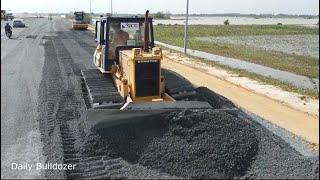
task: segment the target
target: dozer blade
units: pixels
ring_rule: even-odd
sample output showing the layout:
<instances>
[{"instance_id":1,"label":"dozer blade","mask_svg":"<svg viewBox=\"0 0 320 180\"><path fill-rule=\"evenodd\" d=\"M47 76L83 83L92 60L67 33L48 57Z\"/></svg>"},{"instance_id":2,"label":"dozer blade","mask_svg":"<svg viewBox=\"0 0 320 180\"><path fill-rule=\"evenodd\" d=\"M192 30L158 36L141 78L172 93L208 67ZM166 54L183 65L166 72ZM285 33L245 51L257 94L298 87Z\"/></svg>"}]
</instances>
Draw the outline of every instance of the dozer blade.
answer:
<instances>
[{"instance_id":1,"label":"dozer blade","mask_svg":"<svg viewBox=\"0 0 320 180\"><path fill-rule=\"evenodd\" d=\"M93 123L93 129L96 130L102 130L111 127L123 124L129 124L138 123L142 121L147 120L153 119L153 117L157 117L162 114L173 110L152 110L154 111L146 110L126 110L104 109L89 109L87 114L88 116L88 120L92 125Z\"/></svg>"},{"instance_id":2,"label":"dozer blade","mask_svg":"<svg viewBox=\"0 0 320 180\"><path fill-rule=\"evenodd\" d=\"M154 102L144 103L140 103L134 104L136 103L131 103L124 108L126 110L168 110L187 109L208 109L213 107L207 102L197 101L177 101L175 102Z\"/></svg>"},{"instance_id":3,"label":"dozer blade","mask_svg":"<svg viewBox=\"0 0 320 180\"><path fill-rule=\"evenodd\" d=\"M88 26L87 24L73 24L72 26L74 30L87 30Z\"/></svg>"},{"instance_id":4,"label":"dozer blade","mask_svg":"<svg viewBox=\"0 0 320 180\"><path fill-rule=\"evenodd\" d=\"M93 124L93 128L97 130L119 125L122 124L138 123L141 121L146 121L158 119L162 114L177 110L192 109L208 109L213 107L206 102L194 101L177 101L179 102L162 103L157 102L136 104L132 103L126 106L123 110L107 109L88 109L88 120Z\"/></svg>"}]
</instances>

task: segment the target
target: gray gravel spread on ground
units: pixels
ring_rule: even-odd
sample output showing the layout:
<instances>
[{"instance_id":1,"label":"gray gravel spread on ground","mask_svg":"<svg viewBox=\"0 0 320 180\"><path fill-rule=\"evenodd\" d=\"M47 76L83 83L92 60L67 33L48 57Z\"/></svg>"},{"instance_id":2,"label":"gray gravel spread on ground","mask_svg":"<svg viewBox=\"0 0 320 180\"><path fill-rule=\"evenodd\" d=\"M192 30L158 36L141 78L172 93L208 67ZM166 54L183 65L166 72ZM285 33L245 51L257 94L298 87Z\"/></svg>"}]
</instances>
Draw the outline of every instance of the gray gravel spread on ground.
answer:
<instances>
[{"instance_id":1,"label":"gray gravel spread on ground","mask_svg":"<svg viewBox=\"0 0 320 180\"><path fill-rule=\"evenodd\" d=\"M243 45L253 47L258 49L267 50L277 51L289 54L293 54L313 57L314 58L319 59L319 35L263 35L261 36L232 36L210 37L195 37L199 40L217 43L225 43L237 45Z\"/></svg>"},{"instance_id":2,"label":"gray gravel spread on ground","mask_svg":"<svg viewBox=\"0 0 320 180\"><path fill-rule=\"evenodd\" d=\"M308 77L299 75L289 72L283 71L276 69L257 64L248 62L241 60L233 58L225 57L204 52L190 49L189 50L188 48L187 53L188 54L195 57L206 59L212 61L214 61L220 64L228 66L234 68L245 70L249 72L251 72L264 76L279 80L300 88L307 89L319 90L319 79L312 79ZM167 44L160 42L156 41L155 43L159 45L163 46L167 48L172 49L179 52L184 52L184 48Z\"/></svg>"}]
</instances>

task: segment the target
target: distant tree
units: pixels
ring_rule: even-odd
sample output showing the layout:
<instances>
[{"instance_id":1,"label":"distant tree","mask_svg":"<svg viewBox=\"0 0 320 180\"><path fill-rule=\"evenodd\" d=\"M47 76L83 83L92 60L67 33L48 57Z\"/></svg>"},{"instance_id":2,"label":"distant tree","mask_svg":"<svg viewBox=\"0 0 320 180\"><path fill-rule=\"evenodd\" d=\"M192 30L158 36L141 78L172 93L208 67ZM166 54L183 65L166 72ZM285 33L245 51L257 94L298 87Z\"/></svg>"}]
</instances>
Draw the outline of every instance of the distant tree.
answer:
<instances>
[{"instance_id":1,"label":"distant tree","mask_svg":"<svg viewBox=\"0 0 320 180\"><path fill-rule=\"evenodd\" d=\"M281 23L277 23L277 25L284 25Z\"/></svg>"},{"instance_id":2,"label":"distant tree","mask_svg":"<svg viewBox=\"0 0 320 180\"><path fill-rule=\"evenodd\" d=\"M170 14L168 13L158 12L154 14L153 13L153 18L156 19L170 19Z\"/></svg>"},{"instance_id":3,"label":"distant tree","mask_svg":"<svg viewBox=\"0 0 320 180\"><path fill-rule=\"evenodd\" d=\"M224 25L230 25L230 23L228 19L224 21Z\"/></svg>"}]
</instances>

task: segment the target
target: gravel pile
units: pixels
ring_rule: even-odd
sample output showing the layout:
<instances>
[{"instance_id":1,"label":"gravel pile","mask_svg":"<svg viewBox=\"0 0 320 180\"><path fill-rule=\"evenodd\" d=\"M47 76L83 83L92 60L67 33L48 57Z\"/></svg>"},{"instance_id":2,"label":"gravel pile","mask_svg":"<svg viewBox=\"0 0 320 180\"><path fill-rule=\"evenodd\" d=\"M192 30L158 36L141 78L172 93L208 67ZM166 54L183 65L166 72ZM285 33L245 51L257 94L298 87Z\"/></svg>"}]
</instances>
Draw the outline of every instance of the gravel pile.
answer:
<instances>
[{"instance_id":1,"label":"gravel pile","mask_svg":"<svg viewBox=\"0 0 320 180\"><path fill-rule=\"evenodd\" d=\"M255 155L257 150L258 142L253 129L247 122L239 120L231 115L224 112L210 110L192 111L174 112L165 117L169 121L168 130L162 137L156 138L148 145L139 160L139 163L148 167L161 170L170 174L186 178L232 178L242 176L250 165L252 159Z\"/></svg>"},{"instance_id":2,"label":"gravel pile","mask_svg":"<svg viewBox=\"0 0 320 180\"><path fill-rule=\"evenodd\" d=\"M174 177L187 178L263 178L271 179L276 178L290 178L294 179L309 178L318 178L319 174L319 162L318 157L303 157L279 137L254 122L245 120L245 118L240 119L232 115L222 111L214 110L186 110L184 111L176 111L146 118L137 124L128 124L106 129L102 132L94 132L89 141L83 147L83 152L90 156L99 154L103 154L111 158L120 158L132 165L141 171L140 176L133 176L139 178L151 176L155 174L142 172L141 167ZM134 171L127 171L130 175Z\"/></svg>"},{"instance_id":3,"label":"gravel pile","mask_svg":"<svg viewBox=\"0 0 320 180\"><path fill-rule=\"evenodd\" d=\"M256 179L313 179L319 179L319 156L313 157L306 157L301 155L293 149L285 142L279 137L273 134L269 131L265 129L258 125L256 133L259 138L259 143L258 152L254 159L251 166L243 178Z\"/></svg>"},{"instance_id":4,"label":"gravel pile","mask_svg":"<svg viewBox=\"0 0 320 180\"><path fill-rule=\"evenodd\" d=\"M250 165L252 160L256 153L258 145L258 140L255 136L254 130L247 121L242 121L227 113L213 110L188 110L184 111L177 111L147 118L138 124L123 125L108 129L100 133L107 149L108 155L115 158L120 157L132 163L142 165L155 170L179 177L188 178L230 178L243 176L245 172Z\"/></svg>"},{"instance_id":5,"label":"gravel pile","mask_svg":"<svg viewBox=\"0 0 320 180\"><path fill-rule=\"evenodd\" d=\"M113 178L120 179L176 179L177 177L156 169L151 169L142 165L137 162L138 154L142 153L141 148L146 146L146 144L160 132L156 130L156 126L162 123L158 123L149 121L147 122L143 122L139 124L133 124L131 125L114 127L98 133L92 131L90 132L86 132L87 135L82 136L81 140L78 145L79 151L81 155L82 159L80 164L85 164L81 170L81 175L74 178L82 178L86 177L88 173L92 173L103 174L100 176L91 175L90 178L97 179ZM93 171L91 167L96 167L100 167Z\"/></svg>"},{"instance_id":6,"label":"gravel pile","mask_svg":"<svg viewBox=\"0 0 320 180\"><path fill-rule=\"evenodd\" d=\"M235 108L235 106L231 101L220 95L216 93L205 87L199 87L197 88L196 89L196 93L197 93L193 100L203 101L207 102L215 109L230 109Z\"/></svg>"}]
</instances>

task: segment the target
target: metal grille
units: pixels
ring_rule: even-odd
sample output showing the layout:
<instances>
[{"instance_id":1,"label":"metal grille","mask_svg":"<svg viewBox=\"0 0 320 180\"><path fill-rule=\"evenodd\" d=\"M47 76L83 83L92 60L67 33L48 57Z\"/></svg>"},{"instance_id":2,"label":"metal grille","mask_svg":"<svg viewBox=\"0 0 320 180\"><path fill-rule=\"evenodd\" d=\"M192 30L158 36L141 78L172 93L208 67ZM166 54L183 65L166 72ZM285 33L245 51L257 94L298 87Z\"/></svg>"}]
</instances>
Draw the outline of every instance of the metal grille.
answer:
<instances>
[{"instance_id":1,"label":"metal grille","mask_svg":"<svg viewBox=\"0 0 320 180\"><path fill-rule=\"evenodd\" d=\"M158 60L143 60L139 61L135 61L135 74L136 92L136 96L139 97L151 96L155 96L159 95L159 91L160 91L159 87L160 83L159 84L160 76L160 64Z\"/></svg>"}]
</instances>

